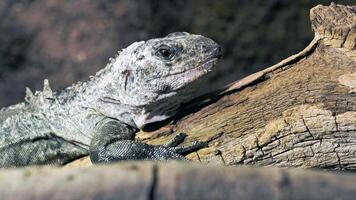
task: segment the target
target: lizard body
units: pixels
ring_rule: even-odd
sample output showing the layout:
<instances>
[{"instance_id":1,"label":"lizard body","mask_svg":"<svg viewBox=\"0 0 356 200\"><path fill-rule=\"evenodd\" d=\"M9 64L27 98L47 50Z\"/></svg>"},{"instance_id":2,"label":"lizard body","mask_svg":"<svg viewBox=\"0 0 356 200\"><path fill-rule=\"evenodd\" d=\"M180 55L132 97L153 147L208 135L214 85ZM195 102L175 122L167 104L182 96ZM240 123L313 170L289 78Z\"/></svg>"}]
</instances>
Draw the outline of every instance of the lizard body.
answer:
<instances>
[{"instance_id":1,"label":"lizard body","mask_svg":"<svg viewBox=\"0 0 356 200\"><path fill-rule=\"evenodd\" d=\"M184 158L182 155L206 146L204 142L197 142L187 147L175 147L185 136L179 135L168 145L155 146L142 143L134 140L135 133L147 124L164 120L176 114L181 104L198 96L198 88L202 83L202 79L214 66L221 55L220 47L211 39L199 35L177 32L162 38L153 39L134 43L124 49L114 58L110 59L110 63L87 81L77 83L57 93L52 91L47 80L45 80L43 91L33 93L27 88L25 102L1 109L0 122L0 167L8 167L47 164L63 164L89 154L93 163L133 159L151 159L155 160L178 159Z\"/></svg>"}]
</instances>

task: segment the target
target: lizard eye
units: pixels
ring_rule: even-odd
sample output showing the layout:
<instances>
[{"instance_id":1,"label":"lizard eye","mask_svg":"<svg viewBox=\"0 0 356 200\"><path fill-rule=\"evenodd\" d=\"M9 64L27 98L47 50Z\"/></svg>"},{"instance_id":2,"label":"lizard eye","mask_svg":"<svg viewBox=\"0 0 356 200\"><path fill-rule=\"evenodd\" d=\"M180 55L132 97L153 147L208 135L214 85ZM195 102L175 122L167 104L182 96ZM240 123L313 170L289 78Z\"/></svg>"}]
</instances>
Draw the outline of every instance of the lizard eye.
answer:
<instances>
[{"instance_id":1,"label":"lizard eye","mask_svg":"<svg viewBox=\"0 0 356 200\"><path fill-rule=\"evenodd\" d=\"M164 45L164 46L159 47L156 51L155 55L160 58L166 60L172 60L175 54L175 51L173 49L168 46Z\"/></svg>"}]
</instances>

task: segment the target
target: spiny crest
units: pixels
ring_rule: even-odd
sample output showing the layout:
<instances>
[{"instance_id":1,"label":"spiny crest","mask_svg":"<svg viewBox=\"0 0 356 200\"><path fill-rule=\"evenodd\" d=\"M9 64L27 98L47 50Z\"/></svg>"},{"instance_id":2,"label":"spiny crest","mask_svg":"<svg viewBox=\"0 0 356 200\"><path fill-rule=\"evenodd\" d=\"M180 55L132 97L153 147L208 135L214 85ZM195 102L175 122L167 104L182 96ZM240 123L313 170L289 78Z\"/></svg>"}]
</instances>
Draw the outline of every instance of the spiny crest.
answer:
<instances>
[{"instance_id":1,"label":"spiny crest","mask_svg":"<svg viewBox=\"0 0 356 200\"><path fill-rule=\"evenodd\" d=\"M106 67L98 71L95 75L96 76L91 77L91 79L96 78L94 77L98 77L100 76L106 72L111 70L114 63L115 63L122 51L118 51L116 55L112 58L109 58L109 62L106 66Z\"/></svg>"},{"instance_id":2,"label":"spiny crest","mask_svg":"<svg viewBox=\"0 0 356 200\"><path fill-rule=\"evenodd\" d=\"M79 81L73 84L67 88L65 89L71 90L69 89L74 89L75 91L79 91L79 90L84 88L84 90L89 81L90 82L94 81L94 79L95 79L110 71L112 68L112 66L115 62L119 55L120 55L121 51L118 51L116 55L112 58L109 58L109 63L107 64L105 68L99 70L94 76L92 75L90 75L88 80L86 81Z\"/></svg>"},{"instance_id":3,"label":"spiny crest","mask_svg":"<svg viewBox=\"0 0 356 200\"><path fill-rule=\"evenodd\" d=\"M27 87L26 88L26 92L25 101L30 104L33 105L39 105L49 100L53 100L54 97L52 89L51 90L50 85L48 79L45 79L44 82L43 90L41 91L36 91L35 94Z\"/></svg>"}]
</instances>

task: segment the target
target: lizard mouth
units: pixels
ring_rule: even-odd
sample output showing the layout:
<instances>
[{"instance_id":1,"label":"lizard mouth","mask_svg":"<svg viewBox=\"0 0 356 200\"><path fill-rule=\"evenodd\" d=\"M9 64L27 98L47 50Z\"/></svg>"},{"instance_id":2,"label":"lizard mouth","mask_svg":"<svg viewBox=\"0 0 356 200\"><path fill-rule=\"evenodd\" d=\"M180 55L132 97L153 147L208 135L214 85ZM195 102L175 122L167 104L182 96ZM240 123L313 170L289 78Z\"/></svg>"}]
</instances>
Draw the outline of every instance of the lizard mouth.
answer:
<instances>
[{"instance_id":1,"label":"lizard mouth","mask_svg":"<svg viewBox=\"0 0 356 200\"><path fill-rule=\"evenodd\" d=\"M211 57L205 60L201 63L198 66L199 69L202 70L207 73L208 71L209 73L212 69L222 57L222 52L220 47L216 47L212 52Z\"/></svg>"},{"instance_id":2,"label":"lizard mouth","mask_svg":"<svg viewBox=\"0 0 356 200\"><path fill-rule=\"evenodd\" d=\"M216 57L214 58L208 59L207 61L201 64L200 64L198 68L201 70L205 71L206 72L210 72L215 65L217 64L220 59L221 58Z\"/></svg>"},{"instance_id":3,"label":"lizard mouth","mask_svg":"<svg viewBox=\"0 0 356 200\"><path fill-rule=\"evenodd\" d=\"M191 80L195 80L205 75L210 72L211 72L214 67L222 57L222 52L220 47L216 47L212 52L209 57L210 58L205 59L199 63L198 63L197 67L187 71L186 72Z\"/></svg>"},{"instance_id":4,"label":"lizard mouth","mask_svg":"<svg viewBox=\"0 0 356 200\"><path fill-rule=\"evenodd\" d=\"M201 62L199 65L198 63L197 67L196 67L184 72L185 84L184 84L179 88L174 91L178 91L186 87L186 86L191 84L191 82L201 80L201 78L210 73L215 67L220 58L216 57L212 57L214 58L207 59L205 62Z\"/></svg>"}]
</instances>

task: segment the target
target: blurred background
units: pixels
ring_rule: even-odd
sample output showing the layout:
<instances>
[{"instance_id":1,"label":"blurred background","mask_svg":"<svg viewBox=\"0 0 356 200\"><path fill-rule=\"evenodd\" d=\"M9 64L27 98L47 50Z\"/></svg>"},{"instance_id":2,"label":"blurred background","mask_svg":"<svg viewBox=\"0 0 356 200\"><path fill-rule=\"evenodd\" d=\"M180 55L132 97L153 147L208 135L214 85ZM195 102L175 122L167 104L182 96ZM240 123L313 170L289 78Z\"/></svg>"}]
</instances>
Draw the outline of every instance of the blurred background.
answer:
<instances>
[{"instance_id":1,"label":"blurred background","mask_svg":"<svg viewBox=\"0 0 356 200\"><path fill-rule=\"evenodd\" d=\"M210 37L222 45L224 52L224 60L220 62L218 71L211 77L211 83L208 89L217 88L267 67L301 50L311 41L313 36L309 21L309 9L318 4L330 5L330 1L322 0L204 0L109 0L103 1L87 0L0 0L0 107L23 101L26 85L33 90L38 90L42 88L44 78L48 78L54 90L61 89L79 80L85 80L89 75L93 75L98 69L103 68L108 61L116 52L135 41L164 36L170 32L185 31ZM334 1L334 3L351 4L356 2L350 0Z\"/></svg>"}]
</instances>

